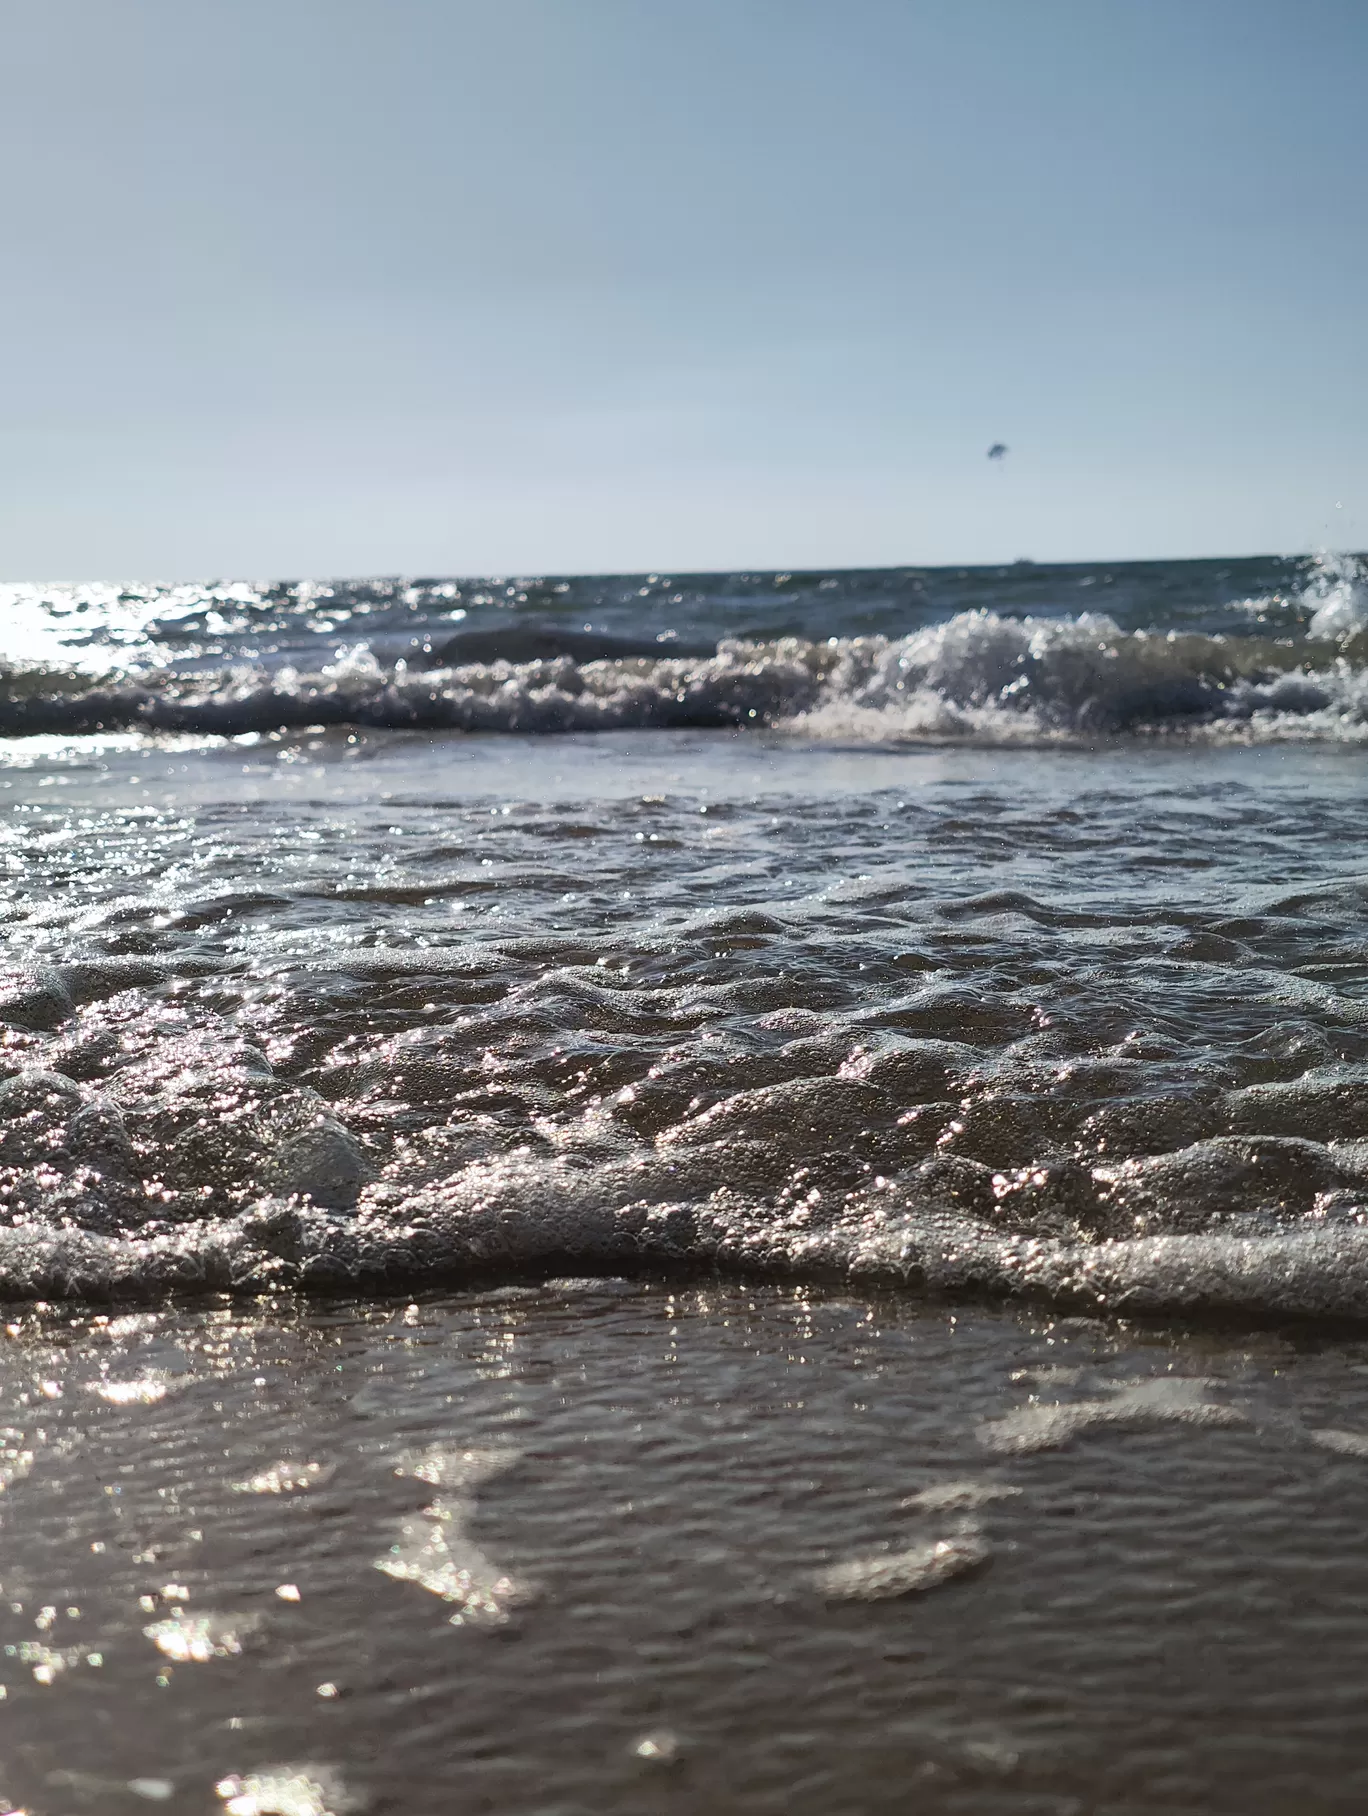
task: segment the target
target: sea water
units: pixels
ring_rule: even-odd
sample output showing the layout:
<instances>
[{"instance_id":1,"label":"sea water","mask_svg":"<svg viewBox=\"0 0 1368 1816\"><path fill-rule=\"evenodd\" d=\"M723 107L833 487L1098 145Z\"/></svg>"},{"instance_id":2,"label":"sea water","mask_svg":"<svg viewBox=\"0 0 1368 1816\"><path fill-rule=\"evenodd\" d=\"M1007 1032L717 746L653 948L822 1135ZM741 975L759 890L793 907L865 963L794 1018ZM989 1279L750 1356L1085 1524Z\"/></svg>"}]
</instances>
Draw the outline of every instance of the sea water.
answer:
<instances>
[{"instance_id":1,"label":"sea water","mask_svg":"<svg viewBox=\"0 0 1368 1816\"><path fill-rule=\"evenodd\" d=\"M1368 1464L1360 1325L1368 1314L1368 593L1352 558L1076 568L9 590L0 604L0 777L7 884L0 907L0 1283L12 1310L4 1371L6 1792L27 1809L436 1810L1352 1810L1368 1791L1354 1510Z\"/></svg>"}]
</instances>

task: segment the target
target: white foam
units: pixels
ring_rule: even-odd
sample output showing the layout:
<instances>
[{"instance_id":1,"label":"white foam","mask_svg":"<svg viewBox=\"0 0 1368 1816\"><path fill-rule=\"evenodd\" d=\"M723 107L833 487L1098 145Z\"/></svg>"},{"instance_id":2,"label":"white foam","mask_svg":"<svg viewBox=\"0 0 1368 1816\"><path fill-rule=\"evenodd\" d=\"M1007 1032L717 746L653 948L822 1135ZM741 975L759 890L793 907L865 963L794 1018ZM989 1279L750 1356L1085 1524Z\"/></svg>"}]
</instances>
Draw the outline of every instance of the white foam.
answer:
<instances>
[{"instance_id":1,"label":"white foam","mask_svg":"<svg viewBox=\"0 0 1368 1816\"><path fill-rule=\"evenodd\" d=\"M984 610L967 611L906 636L721 642L713 656L621 655L591 659L566 653L536 660L479 662L425 672L385 666L367 643L341 648L315 672L241 666L216 675L148 674L83 694L52 687L0 691L0 731L51 735L135 726L164 735L245 735L282 728L342 724L535 734L678 726L782 726L811 737L864 741L1040 742L1160 729L1261 741L1295 737L1360 740L1368 735L1368 674L1339 652L1342 641L1363 627L1365 587L1356 567L1326 562L1309 642L1125 630L1104 614L1015 619Z\"/></svg>"},{"instance_id":2,"label":"white foam","mask_svg":"<svg viewBox=\"0 0 1368 1816\"><path fill-rule=\"evenodd\" d=\"M1073 1401L1031 1401L1002 1418L984 1423L979 1430L980 1440L990 1449L1007 1454L1024 1454L1065 1445L1080 1434L1103 1427L1172 1423L1207 1426L1243 1424L1246 1416L1238 1408L1212 1400L1206 1392L1214 1383L1198 1377L1158 1376L1115 1384L1105 1397Z\"/></svg>"},{"instance_id":3,"label":"white foam","mask_svg":"<svg viewBox=\"0 0 1368 1816\"><path fill-rule=\"evenodd\" d=\"M1020 1487L990 1480L966 1479L936 1484L903 1499L899 1507L921 1513L968 1512L990 1504L995 1501L1019 1496L1022 1492Z\"/></svg>"},{"instance_id":4,"label":"white foam","mask_svg":"<svg viewBox=\"0 0 1368 1816\"><path fill-rule=\"evenodd\" d=\"M217 1783L216 1791L225 1804L226 1816L341 1816L358 1805L334 1772L312 1764L287 1764L244 1775L232 1774Z\"/></svg>"},{"instance_id":5,"label":"white foam","mask_svg":"<svg viewBox=\"0 0 1368 1816\"><path fill-rule=\"evenodd\" d=\"M1362 559L1351 554L1322 551L1315 559L1314 569L1303 591L1301 602L1314 608L1310 624L1311 633L1316 637L1348 638L1368 627L1368 577Z\"/></svg>"},{"instance_id":6,"label":"white foam","mask_svg":"<svg viewBox=\"0 0 1368 1816\"><path fill-rule=\"evenodd\" d=\"M1322 1447L1344 1455L1361 1459L1368 1459L1368 1433L1332 1428L1311 1429L1307 1434L1313 1441Z\"/></svg>"},{"instance_id":7,"label":"white foam","mask_svg":"<svg viewBox=\"0 0 1368 1816\"><path fill-rule=\"evenodd\" d=\"M977 1524L964 1520L949 1533L897 1551L851 1557L815 1573L815 1586L827 1599L869 1601L923 1593L984 1566L992 1552Z\"/></svg>"},{"instance_id":8,"label":"white foam","mask_svg":"<svg viewBox=\"0 0 1368 1816\"><path fill-rule=\"evenodd\" d=\"M502 1166L472 1166L439 1187L342 1215L268 1199L245 1213L150 1236L115 1236L38 1224L0 1229L0 1278L9 1297L31 1299L152 1297L175 1290L258 1291L280 1287L380 1290L547 1269L614 1273L643 1266L715 1265L734 1275L913 1285L938 1293L976 1291L1024 1297L1079 1312L1368 1319L1368 1230L1354 1225L1303 1227L1272 1235L1191 1234L1092 1242L1008 1235L906 1192L882 1191L877 1207L857 1202L819 1225L789 1219L724 1187L702 1202L624 1200L631 1170L617 1180L518 1161Z\"/></svg>"}]
</instances>

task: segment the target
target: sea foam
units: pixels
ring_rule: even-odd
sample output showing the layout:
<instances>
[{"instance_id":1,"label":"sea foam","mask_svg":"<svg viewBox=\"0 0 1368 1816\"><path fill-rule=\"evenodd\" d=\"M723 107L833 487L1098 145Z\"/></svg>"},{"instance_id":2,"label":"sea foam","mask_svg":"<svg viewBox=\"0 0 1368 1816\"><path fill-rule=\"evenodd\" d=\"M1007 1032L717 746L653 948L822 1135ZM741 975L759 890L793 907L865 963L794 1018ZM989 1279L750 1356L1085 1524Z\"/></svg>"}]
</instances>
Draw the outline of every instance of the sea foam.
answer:
<instances>
[{"instance_id":1,"label":"sea foam","mask_svg":"<svg viewBox=\"0 0 1368 1816\"><path fill-rule=\"evenodd\" d=\"M1360 629L1339 594L1324 607L1331 635L1298 639L1125 631L1106 614L1037 619L974 610L899 638L723 640L711 655L555 654L416 669L403 660L385 664L369 644L342 646L316 670L243 664L213 673L152 672L113 681L16 669L0 687L0 735L138 730L166 734L226 735L344 725L414 730L537 734L673 727L776 727L823 739L1007 742L1074 740L1138 733L1263 740L1303 738L1361 741L1368 733L1368 674Z\"/></svg>"}]
</instances>

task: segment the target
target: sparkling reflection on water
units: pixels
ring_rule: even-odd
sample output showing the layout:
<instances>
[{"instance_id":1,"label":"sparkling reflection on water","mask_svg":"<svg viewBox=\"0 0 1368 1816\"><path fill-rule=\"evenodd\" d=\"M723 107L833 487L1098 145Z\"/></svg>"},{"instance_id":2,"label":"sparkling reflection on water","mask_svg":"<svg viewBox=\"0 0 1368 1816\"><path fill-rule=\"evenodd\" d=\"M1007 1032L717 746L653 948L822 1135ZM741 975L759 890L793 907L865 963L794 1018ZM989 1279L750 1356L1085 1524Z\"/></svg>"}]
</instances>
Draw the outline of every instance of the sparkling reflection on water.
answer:
<instances>
[{"instance_id":1,"label":"sparkling reflection on water","mask_svg":"<svg viewBox=\"0 0 1368 1816\"><path fill-rule=\"evenodd\" d=\"M574 1280L386 1305L275 1300L191 1304L130 1318L34 1309L16 1320L2 1357L0 1397L34 1464L3 1498L5 1795L28 1811L228 1808L240 1812L513 1810L905 1811L1026 1813L1182 1808L1235 1813L1357 1809L1368 1787L1368 1746L1347 1711L1368 1664L1361 1512L1368 1433L1368 1347L1299 1337L1196 1337L791 1289ZM84 1390L108 1367L172 1383L159 1401L110 1402ZM423 1569L389 1567L423 1525L444 1535Z\"/></svg>"}]
</instances>

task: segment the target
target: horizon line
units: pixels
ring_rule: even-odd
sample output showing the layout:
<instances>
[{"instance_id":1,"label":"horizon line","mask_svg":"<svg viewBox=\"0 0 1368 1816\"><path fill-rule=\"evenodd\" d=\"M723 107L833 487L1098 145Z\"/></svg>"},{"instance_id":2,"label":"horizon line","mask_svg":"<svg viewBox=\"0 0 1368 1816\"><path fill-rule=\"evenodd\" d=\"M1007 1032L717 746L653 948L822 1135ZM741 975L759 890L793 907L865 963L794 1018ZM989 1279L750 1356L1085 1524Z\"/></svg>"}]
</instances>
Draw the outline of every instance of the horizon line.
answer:
<instances>
[{"instance_id":1,"label":"horizon line","mask_svg":"<svg viewBox=\"0 0 1368 1816\"><path fill-rule=\"evenodd\" d=\"M658 581L763 575L787 578L886 573L934 573L1009 572L1016 569L1134 568L1218 563L1321 561L1332 559L1368 560L1368 549L1321 549L1205 555L1052 559L1021 556L1009 560L930 562L911 561L821 565L743 564L707 567L494 569L457 571L395 569L348 573L320 571L249 578L248 570L154 578L0 579L0 588L73 589L84 587L160 588L238 584L282 586L336 583L356 585L436 582L460 584L645 579Z\"/></svg>"}]
</instances>

